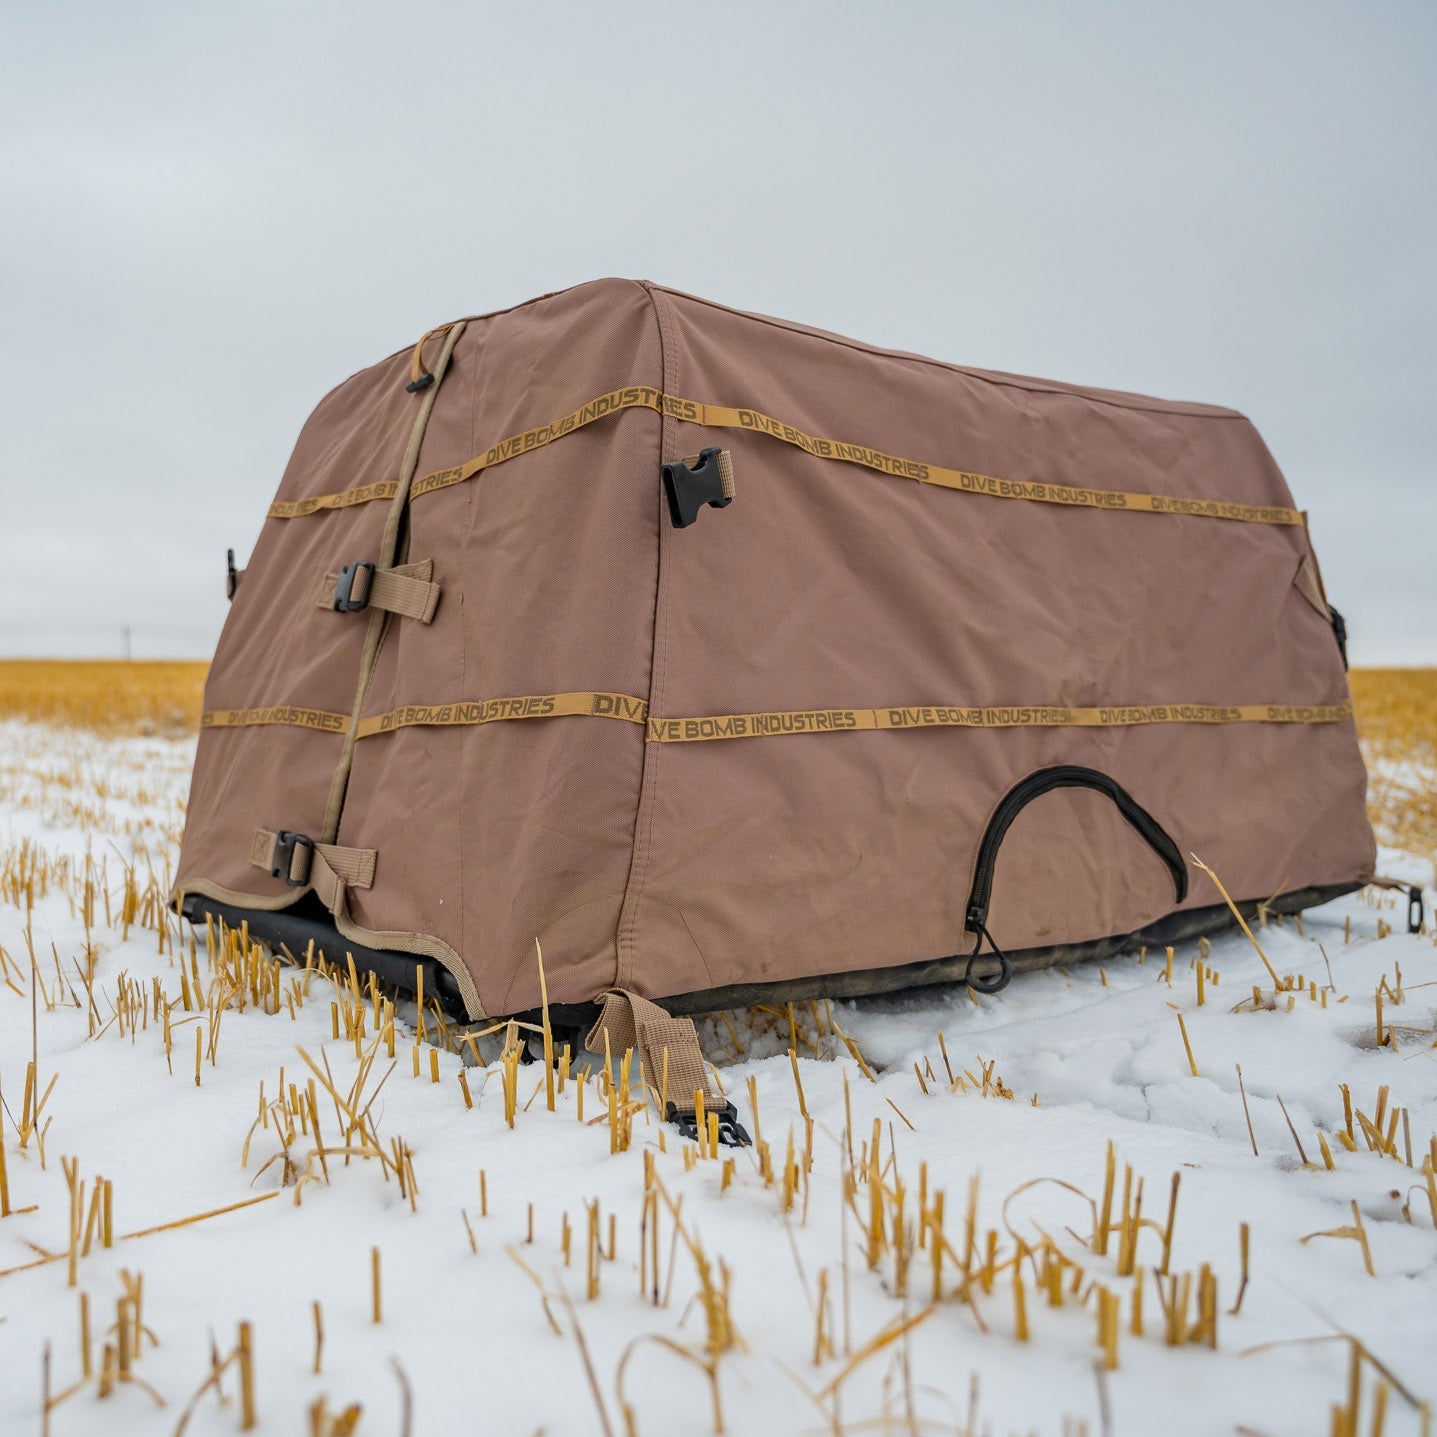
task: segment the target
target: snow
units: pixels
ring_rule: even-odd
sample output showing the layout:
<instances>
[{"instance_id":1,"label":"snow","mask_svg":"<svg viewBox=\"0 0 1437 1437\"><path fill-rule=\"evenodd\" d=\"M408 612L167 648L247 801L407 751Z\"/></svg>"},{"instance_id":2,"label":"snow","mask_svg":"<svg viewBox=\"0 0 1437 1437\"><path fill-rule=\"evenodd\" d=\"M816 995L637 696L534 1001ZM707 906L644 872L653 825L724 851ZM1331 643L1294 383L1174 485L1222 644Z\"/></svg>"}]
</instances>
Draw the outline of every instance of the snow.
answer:
<instances>
[{"instance_id":1,"label":"snow","mask_svg":"<svg viewBox=\"0 0 1437 1437\"><path fill-rule=\"evenodd\" d=\"M196 1391L250 1323L258 1432L309 1431L308 1408L323 1395L332 1414L362 1403L359 1433L400 1433L409 1387L412 1432L625 1433L662 1434L713 1431L707 1376L657 1337L702 1354L706 1330L697 1263L661 1215L662 1306L639 1291L646 1155L716 1277L725 1264L738 1345L716 1359L723 1418L730 1433L915 1430L920 1432L1325 1433L1348 1388L1350 1336L1414 1399L1429 1399L1437 1247L1421 1164L1437 1124L1434 935L1404 933L1405 896L1369 890L1255 933L1277 973L1304 983L1277 994L1258 954L1241 933L1213 939L1205 1004L1197 1001L1195 942L1177 948L1168 985L1162 951L1017 978L1004 994L972 1000L961 988L833 1005L831 1014L877 1078L871 1082L828 1023L828 1010L797 1006L799 1077L813 1127L812 1168L787 1214L751 1149L686 1163L683 1142L642 1112L629 1150L614 1154L593 1081L581 1125L572 1080L549 1113L542 1093L507 1126L499 1064L465 1070L476 1105L465 1106L454 1052L412 1074L413 1033L399 1032L395 1068L371 1109L380 1141L407 1144L418 1186L413 1208L375 1158L328 1157L329 1175L286 1186L275 1125L255 1127L260 1098L311 1078L301 1049L347 1093L358 1068L353 1041L333 1039L328 980L312 976L302 1005L225 1010L214 1060L194 1075L194 1017L176 1006L169 1062L157 1018L135 1033L97 1024L83 1003L84 917L60 882L35 895L29 934L51 1008L35 993L34 1033L42 1086L58 1075L43 1114L45 1165L17 1132L32 1041L32 990L21 852L105 868L112 922L97 903L95 1004L109 1020L122 975L177 1002L181 961L148 926L119 926L123 866L164 886L177 850L193 742L107 740L14 723L0 725L0 943L10 966L0 993L0 1073L11 1214L0 1223L0 1433L39 1432L45 1350L56 1395L80 1380L79 1293L88 1293L96 1365L128 1273L143 1275L143 1322L156 1338L107 1397L93 1379L51 1412L53 1434L174 1432ZM901 1181L911 1224L921 1183L945 1194L945 1234L961 1254L970 1183L977 1181L979 1245L995 1229L998 1262L1045 1235L1084 1276L1057 1308L1022 1265L1029 1341L1017 1340L1011 1266L965 1303L952 1260L931 1312L931 1246L915 1255L901 1296L890 1250L870 1272L860 1220L872 1211L868 1181L844 1204L846 1102L858 1167L878 1121L885 1185ZM775 1169L782 1170L790 1130L800 1165L807 1145L784 1013L703 1020L705 1046L748 1123L750 1079ZM1174 1173L1181 1174L1169 1269L1216 1274L1217 1344L1165 1345L1155 1267ZM1125 1164L1143 1181L1143 1337L1128 1330L1135 1276L1119 1276L1116 1237L1103 1255L1088 1246L1111 1141L1120 1198ZM78 1258L76 1288L67 1285L69 1240L70 1200L61 1157L112 1181L115 1243ZM1385 1087L1398 1157L1345 1147L1342 1084L1370 1119ZM187 1433L240 1431L237 1369L194 1403ZM603 1242L613 1213L617 1247L595 1300L586 1295L587 1203L597 1202ZM1100 1370L1099 1288L1117 1294L1121 1323L1116 1370ZM1421 1416L1394 1385L1387 1398L1387 1434L1423 1431ZM833 1353L814 1366L815 1301L826 1282ZM1431 885L1428 864L1387 851L1379 870ZM1380 1369L1363 1359L1362 1432L1370 1429ZM121 1236L268 1195L265 1201L167 1231ZM1241 1224L1250 1227L1250 1281L1237 1315ZM852 1357L907 1316L917 1324L845 1371ZM382 1322L372 1321L371 1248L382 1258ZM1378 1047L1374 992L1386 980L1384 1015L1396 1044ZM322 1136L339 1147L334 1105L319 1088ZM543 1083L538 1065L519 1068L519 1108ZM314 1303L323 1305L322 1371L314 1373ZM570 1266L560 1251L565 1214L573 1230ZM364 1100L390 1064L380 1048ZM1199 1075L1191 1073L1177 1015L1182 1014Z\"/></svg>"}]
</instances>

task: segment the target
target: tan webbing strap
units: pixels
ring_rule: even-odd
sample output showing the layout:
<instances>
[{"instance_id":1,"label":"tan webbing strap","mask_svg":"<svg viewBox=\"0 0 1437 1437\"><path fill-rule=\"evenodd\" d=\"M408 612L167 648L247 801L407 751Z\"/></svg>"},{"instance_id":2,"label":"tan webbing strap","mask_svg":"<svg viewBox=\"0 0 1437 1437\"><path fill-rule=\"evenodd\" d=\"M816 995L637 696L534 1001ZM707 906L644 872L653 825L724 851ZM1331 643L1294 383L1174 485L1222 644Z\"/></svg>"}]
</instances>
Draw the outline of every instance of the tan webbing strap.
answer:
<instances>
[{"instance_id":1,"label":"tan webbing strap","mask_svg":"<svg viewBox=\"0 0 1437 1437\"><path fill-rule=\"evenodd\" d=\"M647 1083L681 1114L688 1115L696 1111L695 1093L702 1092L706 1110L715 1111L727 1102L716 1090L710 1080L692 1018L671 1016L660 1006L627 990L613 989L602 996L600 1017L585 1039L587 1051L603 1056L607 1032L609 1052L616 1058L630 1047L638 1052Z\"/></svg>"},{"instance_id":2,"label":"tan webbing strap","mask_svg":"<svg viewBox=\"0 0 1437 1437\"><path fill-rule=\"evenodd\" d=\"M311 886L331 913L340 911L346 887L368 889L373 885L377 864L377 851L348 848L328 844L304 842L293 847L290 856L290 872L284 877L296 887ZM250 859L251 866L273 873L277 831L258 829L253 838Z\"/></svg>"},{"instance_id":3,"label":"tan webbing strap","mask_svg":"<svg viewBox=\"0 0 1437 1437\"><path fill-rule=\"evenodd\" d=\"M410 385L418 386L427 372L433 378L432 371L426 370L423 360L423 351L429 340L438 334L445 333L464 321L448 321L426 332L416 344L411 356Z\"/></svg>"},{"instance_id":4,"label":"tan webbing strap","mask_svg":"<svg viewBox=\"0 0 1437 1437\"><path fill-rule=\"evenodd\" d=\"M432 372L433 380L420 392L418 406L393 491L378 552L373 556L378 569L391 569L399 558L400 530L427 426L456 345L465 327L462 321L448 327ZM392 617L383 610L369 614L359 666L353 709L331 785L320 838L332 842L338 835L344 798L352 765L357 729L382 642Z\"/></svg>"},{"instance_id":5,"label":"tan webbing strap","mask_svg":"<svg viewBox=\"0 0 1437 1437\"><path fill-rule=\"evenodd\" d=\"M251 866L271 870L273 866L272 860L275 841L277 836L276 831L260 829L253 836L250 858Z\"/></svg>"},{"instance_id":6,"label":"tan webbing strap","mask_svg":"<svg viewBox=\"0 0 1437 1437\"><path fill-rule=\"evenodd\" d=\"M1303 523L1308 532L1308 551L1304 561L1311 569L1321 606L1321 612L1330 617L1331 609L1326 591L1316 550L1311 541L1310 528L1307 511L1302 511Z\"/></svg>"},{"instance_id":7,"label":"tan webbing strap","mask_svg":"<svg viewBox=\"0 0 1437 1437\"><path fill-rule=\"evenodd\" d=\"M1227 706L1187 704L1115 706L1097 708L1033 705L976 707L936 705L874 709L833 709L648 719L646 737L648 742L679 743L790 735L932 728L1126 727L1165 724L1225 724L1254 722L1296 724L1342 723L1353 716L1351 699L1332 705L1296 705L1264 704Z\"/></svg>"},{"instance_id":8,"label":"tan webbing strap","mask_svg":"<svg viewBox=\"0 0 1437 1437\"><path fill-rule=\"evenodd\" d=\"M202 713L200 723L202 729L225 728L242 728L274 725L303 728L343 735L349 731L350 715L290 705L270 706L228 710L209 710Z\"/></svg>"},{"instance_id":9,"label":"tan webbing strap","mask_svg":"<svg viewBox=\"0 0 1437 1437\"><path fill-rule=\"evenodd\" d=\"M731 450L721 449L718 453L718 468L722 490L725 497L732 499L736 494L734 465ZM692 470L697 468L701 459L701 454L686 455L682 461L685 466Z\"/></svg>"},{"instance_id":10,"label":"tan webbing strap","mask_svg":"<svg viewBox=\"0 0 1437 1437\"><path fill-rule=\"evenodd\" d=\"M1292 508L1091 488L1047 481L1015 481L894 455L857 443L815 436L754 409L716 405L671 395L647 386L631 386L596 397L565 416L498 441L466 463L415 478L409 492L412 499L466 481L483 470L545 446L602 418L633 408L647 408L679 421L709 428L736 428L757 432L818 457L945 488L999 498L1122 511L1183 515L1280 526L1303 526L1302 513ZM397 486L390 480L352 490L271 504L268 517L284 519L394 496Z\"/></svg>"},{"instance_id":11,"label":"tan webbing strap","mask_svg":"<svg viewBox=\"0 0 1437 1437\"><path fill-rule=\"evenodd\" d=\"M292 501L274 501L267 512L267 517L281 519L302 517L325 510L348 508L376 501L395 498L399 487L396 480L386 479L338 492L325 494Z\"/></svg>"},{"instance_id":12,"label":"tan webbing strap","mask_svg":"<svg viewBox=\"0 0 1437 1437\"><path fill-rule=\"evenodd\" d=\"M1380 875L1373 875L1365 878L1365 886L1373 887L1385 890L1407 892L1415 885L1411 882Z\"/></svg>"},{"instance_id":13,"label":"tan webbing strap","mask_svg":"<svg viewBox=\"0 0 1437 1437\"><path fill-rule=\"evenodd\" d=\"M647 742L676 743L793 735L932 728L1128 727L1161 724L1218 724L1249 723L1318 724L1347 722L1354 712L1350 698L1328 705L1251 704L1230 706L1185 704L1126 705L1092 708L1040 705L967 706L923 705L865 709L844 708L683 717L650 717L645 699L618 693L585 691L408 705L361 719L356 736L361 740L411 727L473 726L506 721L569 717L602 717L645 726ZM206 728L280 724L348 733L348 716L280 705L272 708L205 711L200 722Z\"/></svg>"},{"instance_id":14,"label":"tan webbing strap","mask_svg":"<svg viewBox=\"0 0 1437 1437\"><path fill-rule=\"evenodd\" d=\"M1302 596L1326 621L1331 622L1330 613L1316 565L1310 554L1302 556L1293 581L1294 585Z\"/></svg>"},{"instance_id":15,"label":"tan webbing strap","mask_svg":"<svg viewBox=\"0 0 1437 1437\"><path fill-rule=\"evenodd\" d=\"M371 575L367 567L357 573L350 591L351 601L362 608L382 610L426 624L432 621L440 596L440 586L430 581L433 571L433 560L424 560L387 569L375 569ZM338 572L329 572L322 577L316 597L316 606L322 609L334 610L334 599L339 577Z\"/></svg>"},{"instance_id":16,"label":"tan webbing strap","mask_svg":"<svg viewBox=\"0 0 1437 1437\"><path fill-rule=\"evenodd\" d=\"M647 715L647 702L641 698L617 693L572 692L559 694L515 696L437 705L410 705L361 719L357 733L360 739L409 727L471 726L501 721L576 716L609 718L644 725Z\"/></svg>"}]
</instances>

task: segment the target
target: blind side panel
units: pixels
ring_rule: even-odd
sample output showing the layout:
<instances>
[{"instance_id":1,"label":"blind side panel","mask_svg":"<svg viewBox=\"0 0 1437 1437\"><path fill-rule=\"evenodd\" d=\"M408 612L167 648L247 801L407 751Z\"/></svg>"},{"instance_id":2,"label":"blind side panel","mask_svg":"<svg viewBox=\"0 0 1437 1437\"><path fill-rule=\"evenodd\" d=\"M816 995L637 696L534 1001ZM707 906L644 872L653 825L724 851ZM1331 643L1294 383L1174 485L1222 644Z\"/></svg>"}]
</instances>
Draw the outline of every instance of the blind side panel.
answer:
<instances>
[{"instance_id":1,"label":"blind side panel","mask_svg":"<svg viewBox=\"0 0 1437 1437\"><path fill-rule=\"evenodd\" d=\"M434 933L463 957L487 1011L512 1012L539 1004L535 939L542 941L551 1000L590 999L614 981L614 930L629 873L644 750L642 724L595 717L551 717L449 726L406 727L359 741L340 841L380 852L375 887L352 895L352 913L365 928ZM392 623L365 706L366 716L399 708L575 692L613 692L648 699L659 513L658 414L631 408L494 466L462 484L415 498L409 509L410 560L432 558L443 592L433 624ZM420 474L465 460L497 441L564 416L595 397L632 384L657 385L660 373L658 333L649 297L635 284L602 281L469 326L460 342L473 407L462 440L445 430L426 441Z\"/></svg>"}]
</instances>

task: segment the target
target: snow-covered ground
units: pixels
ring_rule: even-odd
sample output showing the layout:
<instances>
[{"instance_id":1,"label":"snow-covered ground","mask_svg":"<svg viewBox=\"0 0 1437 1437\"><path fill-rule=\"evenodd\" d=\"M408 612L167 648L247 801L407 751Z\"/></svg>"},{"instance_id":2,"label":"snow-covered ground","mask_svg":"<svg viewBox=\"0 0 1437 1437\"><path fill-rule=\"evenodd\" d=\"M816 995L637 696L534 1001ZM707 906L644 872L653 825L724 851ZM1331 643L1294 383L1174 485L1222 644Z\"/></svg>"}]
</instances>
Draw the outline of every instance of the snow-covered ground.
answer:
<instances>
[{"instance_id":1,"label":"snow-covered ground","mask_svg":"<svg viewBox=\"0 0 1437 1437\"><path fill-rule=\"evenodd\" d=\"M802 1115L787 1014L740 1014L702 1024L707 1047L747 1119L752 1082L772 1175L752 1148L709 1160L638 1112L628 1150L615 1153L597 1080L568 1083L548 1112L540 1065L519 1067L515 1126L506 1124L502 1065L464 1069L454 1052L420 1050L401 1022L394 1070L371 1021L359 1046L372 1061L357 1100L378 1143L341 1135L341 1105L315 1080L323 1165L310 1130L280 1139L318 1070L348 1100L361 1065L353 1039L335 1037L330 982L253 966L249 991L227 989L200 940L195 958L145 923L145 892L164 887L175 855L193 744L113 741L11 723L0 728L0 1074L9 1215L0 1219L0 1433L40 1433L47 1357L52 1397L82 1382L81 1298L88 1304L92 1377L50 1412L51 1433L175 1433L234 1433L246 1422L238 1358L205 1387L248 1323L255 1431L344 1431L310 1415L321 1396L331 1418L360 1403L359 1434L699 1434L714 1430L713 1371L726 1431L1189 1434L1373 1432L1384 1400L1386 1433L1423 1432L1437 1319L1437 1191L1423 1169L1437 1125L1437 954L1432 933L1406 936L1404 897L1371 891L1256 931L1283 989L1240 933L1165 955L1019 977L1004 994L974 1001L961 990L795 1011ZM1127 1167L1142 1186L1141 1224L1119 1232ZM1095 1232L1110 1142L1116 1151L1108 1242ZM1384 871L1431 885L1427 864L1384 852ZM94 1196L97 1176L109 1180L111 1246ZM1358 1380L1359 1425L1333 1425ZM124 937L126 866L141 909ZM36 1094L47 1094L36 1130L20 1136ZM373 1312L374 1249L382 1279L382 1321ZM1101 1329L1116 1338L1116 1367L1105 1368ZM1245 1223L1249 1281L1238 1302Z\"/></svg>"}]
</instances>

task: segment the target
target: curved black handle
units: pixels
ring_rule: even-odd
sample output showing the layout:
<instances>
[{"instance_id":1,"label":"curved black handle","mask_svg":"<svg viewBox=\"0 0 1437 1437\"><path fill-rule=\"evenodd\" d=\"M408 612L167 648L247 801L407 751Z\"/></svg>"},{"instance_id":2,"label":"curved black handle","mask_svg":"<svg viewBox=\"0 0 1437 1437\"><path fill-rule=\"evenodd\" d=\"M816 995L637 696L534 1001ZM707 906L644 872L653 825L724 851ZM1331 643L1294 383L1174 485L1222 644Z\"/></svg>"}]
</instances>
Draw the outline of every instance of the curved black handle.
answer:
<instances>
[{"instance_id":1,"label":"curved black handle","mask_svg":"<svg viewBox=\"0 0 1437 1437\"><path fill-rule=\"evenodd\" d=\"M1178 904L1186 898L1188 887L1187 870L1176 844L1159 823L1110 776L1083 766L1063 765L1034 772L1018 782L1004 796L996 808L981 841L973 881L965 913L965 929L980 936L968 965L980 954L984 937L1002 964L1000 973L984 981L964 975L969 986L984 993L1000 991L1012 977L1012 965L987 930L987 917L998 852L1004 837L1019 813L1029 802L1059 787L1087 788L1109 797L1123 817L1165 864L1172 878Z\"/></svg>"}]
</instances>

